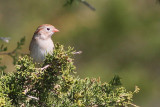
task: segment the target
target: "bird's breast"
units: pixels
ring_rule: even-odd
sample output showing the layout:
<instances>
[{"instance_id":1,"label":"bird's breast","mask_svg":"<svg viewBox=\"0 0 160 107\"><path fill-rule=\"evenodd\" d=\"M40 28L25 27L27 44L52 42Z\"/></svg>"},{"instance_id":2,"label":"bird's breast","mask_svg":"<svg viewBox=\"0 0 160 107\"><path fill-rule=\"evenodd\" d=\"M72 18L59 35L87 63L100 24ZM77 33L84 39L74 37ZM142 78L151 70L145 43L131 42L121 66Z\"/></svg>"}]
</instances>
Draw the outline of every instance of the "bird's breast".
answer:
<instances>
[{"instance_id":1,"label":"bird's breast","mask_svg":"<svg viewBox=\"0 0 160 107\"><path fill-rule=\"evenodd\" d=\"M48 53L51 54L53 53L54 45L52 40L50 39L48 40L37 40L35 45L34 43L35 46L33 48L35 49L32 49L31 54L31 56L35 62L37 62L42 63L45 58L45 57Z\"/></svg>"}]
</instances>

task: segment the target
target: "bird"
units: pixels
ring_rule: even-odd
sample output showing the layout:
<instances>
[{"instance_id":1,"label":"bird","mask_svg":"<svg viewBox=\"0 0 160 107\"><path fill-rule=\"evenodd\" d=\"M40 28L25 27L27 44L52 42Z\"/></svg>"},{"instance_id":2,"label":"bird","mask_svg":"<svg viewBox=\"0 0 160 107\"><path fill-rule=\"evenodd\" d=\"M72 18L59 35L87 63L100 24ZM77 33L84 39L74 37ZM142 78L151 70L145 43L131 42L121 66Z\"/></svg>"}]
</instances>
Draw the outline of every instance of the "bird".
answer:
<instances>
[{"instance_id":1,"label":"bird","mask_svg":"<svg viewBox=\"0 0 160 107\"><path fill-rule=\"evenodd\" d=\"M29 48L30 52L30 57L34 58L33 59L33 63L34 62L42 64L44 60L46 55L48 54L52 54L53 53L54 45L54 44L51 37L52 37L52 36L55 32L59 32L60 31L53 26L54 25L48 24L42 24L44 25L40 25L36 30L33 35L32 40L31 40Z\"/></svg>"}]
</instances>

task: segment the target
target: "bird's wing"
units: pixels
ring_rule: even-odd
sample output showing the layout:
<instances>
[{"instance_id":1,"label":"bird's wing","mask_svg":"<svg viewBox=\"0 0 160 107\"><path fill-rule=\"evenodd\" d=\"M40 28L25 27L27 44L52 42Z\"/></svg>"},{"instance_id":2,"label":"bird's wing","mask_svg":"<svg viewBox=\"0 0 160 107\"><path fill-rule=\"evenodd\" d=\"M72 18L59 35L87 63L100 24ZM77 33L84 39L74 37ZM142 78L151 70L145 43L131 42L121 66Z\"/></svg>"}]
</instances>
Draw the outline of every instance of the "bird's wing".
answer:
<instances>
[{"instance_id":1,"label":"bird's wing","mask_svg":"<svg viewBox=\"0 0 160 107\"><path fill-rule=\"evenodd\" d=\"M35 42L35 38L33 37L30 44L29 49L31 51L33 47Z\"/></svg>"}]
</instances>

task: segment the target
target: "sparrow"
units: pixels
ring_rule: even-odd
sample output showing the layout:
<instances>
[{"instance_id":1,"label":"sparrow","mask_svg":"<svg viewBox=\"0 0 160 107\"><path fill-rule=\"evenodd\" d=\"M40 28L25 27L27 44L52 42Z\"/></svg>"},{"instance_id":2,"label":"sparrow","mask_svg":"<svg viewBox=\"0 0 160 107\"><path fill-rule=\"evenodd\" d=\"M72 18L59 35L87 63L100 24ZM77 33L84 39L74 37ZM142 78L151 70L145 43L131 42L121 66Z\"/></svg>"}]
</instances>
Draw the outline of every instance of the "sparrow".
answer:
<instances>
[{"instance_id":1,"label":"sparrow","mask_svg":"<svg viewBox=\"0 0 160 107\"><path fill-rule=\"evenodd\" d=\"M30 43L29 49L30 51L30 55L33 59L33 62L39 63L43 63L44 60L46 55L48 54L52 54L53 53L54 45L54 44L51 37L52 37L52 36L55 32L59 32L60 31L53 26L54 25L46 24L42 24L44 25L40 25L36 30L34 33L34 34Z\"/></svg>"}]
</instances>

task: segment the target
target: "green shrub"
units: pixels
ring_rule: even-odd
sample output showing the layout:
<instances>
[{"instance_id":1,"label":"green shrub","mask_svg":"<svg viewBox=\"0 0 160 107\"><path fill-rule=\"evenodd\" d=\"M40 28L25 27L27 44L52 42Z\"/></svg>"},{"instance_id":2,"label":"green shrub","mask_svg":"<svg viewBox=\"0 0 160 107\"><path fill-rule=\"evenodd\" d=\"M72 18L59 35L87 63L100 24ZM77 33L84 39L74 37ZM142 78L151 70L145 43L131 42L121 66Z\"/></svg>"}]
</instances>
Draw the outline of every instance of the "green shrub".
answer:
<instances>
[{"instance_id":1,"label":"green shrub","mask_svg":"<svg viewBox=\"0 0 160 107\"><path fill-rule=\"evenodd\" d=\"M16 72L6 74L2 72L0 79L0 106L20 106L25 107L23 106L31 107L29 106L44 107L105 107L124 106L128 106L130 105L137 106L132 103L133 94L138 92L139 88L136 87L136 89L134 92L128 91L123 87L121 86L120 77L116 76L108 83L101 83L100 79L91 79L89 78L81 79L78 77L74 76L76 67L73 64L73 56L76 52L70 46L66 51L63 46L59 44L55 44L54 55L47 55L43 65L38 65L42 68L36 68L35 65L30 57L26 56L19 58L16 65Z\"/></svg>"}]
</instances>

